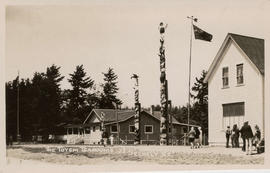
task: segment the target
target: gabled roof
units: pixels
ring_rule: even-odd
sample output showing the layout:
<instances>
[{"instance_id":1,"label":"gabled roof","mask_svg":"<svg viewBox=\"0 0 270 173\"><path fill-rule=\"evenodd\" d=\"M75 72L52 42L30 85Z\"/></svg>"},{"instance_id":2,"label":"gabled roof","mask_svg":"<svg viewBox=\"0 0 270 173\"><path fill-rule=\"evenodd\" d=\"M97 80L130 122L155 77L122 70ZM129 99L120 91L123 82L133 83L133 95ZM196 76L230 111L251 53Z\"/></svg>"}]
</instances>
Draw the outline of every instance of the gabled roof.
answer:
<instances>
[{"instance_id":1,"label":"gabled roof","mask_svg":"<svg viewBox=\"0 0 270 173\"><path fill-rule=\"evenodd\" d=\"M152 116L158 120L160 121L161 113L160 111L153 111L153 113L152 115L150 111L143 111L145 112ZM183 125L187 126L189 124L178 122L180 121L176 120L176 119L172 114L172 123L174 124ZM190 124L190 126L199 127L199 126L194 124ZM170 119L170 114L169 117Z\"/></svg>"},{"instance_id":2,"label":"gabled roof","mask_svg":"<svg viewBox=\"0 0 270 173\"><path fill-rule=\"evenodd\" d=\"M162 115L160 111L153 111L153 113L152 115L150 111L148 112L146 113L148 113L157 119L160 120L161 115ZM172 123L175 124L179 124L179 122L174 118L176 117L172 116Z\"/></svg>"},{"instance_id":3,"label":"gabled roof","mask_svg":"<svg viewBox=\"0 0 270 173\"><path fill-rule=\"evenodd\" d=\"M222 56L221 55L223 54L224 50L228 44L229 41L231 40L238 45L238 46L246 55L257 68L263 76L264 74L264 60L265 56L264 51L264 39L240 35L232 33L228 33L221 47L216 56L209 69L205 79L204 82L207 82L209 79L217 64Z\"/></svg>"},{"instance_id":4,"label":"gabled roof","mask_svg":"<svg viewBox=\"0 0 270 173\"><path fill-rule=\"evenodd\" d=\"M96 114L99 120L100 120L104 119L105 125L114 123L121 122L125 121L131 118L135 115L135 111L133 110L117 110L117 111L114 109L93 109L89 114L85 120L83 124L86 125L89 123L86 124L87 120L89 119L91 114L94 113ZM160 121L161 113L160 111L154 111L152 115L150 111L143 111L145 110L141 111L144 112L148 114L150 116ZM176 120L174 116L172 116L172 122L173 124L184 125L188 125L184 123L181 123L177 120ZM198 127L199 126L190 124L190 126L194 126ZM118 122L117 120L116 111L118 115Z\"/></svg>"},{"instance_id":5,"label":"gabled roof","mask_svg":"<svg viewBox=\"0 0 270 173\"><path fill-rule=\"evenodd\" d=\"M135 111L133 110L118 110L116 111L115 109L93 109L89 114L85 120L84 123L85 124L89 118L93 111L96 114L99 120L104 120L104 122L110 122L117 121L117 118L119 122L120 121L122 121L131 117L135 115ZM117 115L116 113L117 112ZM118 117L117 116L118 114Z\"/></svg>"}]
</instances>

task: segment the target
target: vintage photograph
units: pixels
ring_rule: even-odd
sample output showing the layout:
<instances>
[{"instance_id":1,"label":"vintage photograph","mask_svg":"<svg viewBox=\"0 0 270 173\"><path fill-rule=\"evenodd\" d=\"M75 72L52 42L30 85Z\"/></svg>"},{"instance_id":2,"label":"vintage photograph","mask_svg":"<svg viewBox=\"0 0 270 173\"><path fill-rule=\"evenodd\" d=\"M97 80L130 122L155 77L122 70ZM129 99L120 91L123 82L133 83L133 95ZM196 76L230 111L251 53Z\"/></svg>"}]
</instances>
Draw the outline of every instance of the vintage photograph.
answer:
<instances>
[{"instance_id":1,"label":"vintage photograph","mask_svg":"<svg viewBox=\"0 0 270 173\"><path fill-rule=\"evenodd\" d=\"M5 119L6 165L11 170L18 166L30 168L35 165L59 168L66 166L75 167L93 166L100 171L130 171L151 170L156 171L168 168L178 170L182 165L192 169L201 166L210 169L216 166L224 166L223 169L242 168L263 168L265 164L265 131L267 125L265 118L266 101L265 88L265 58L269 34L267 19L270 2L265 0L253 1L201 1L197 0L187 1L94 1L85 3L37 4L9 4L5 6Z\"/></svg>"}]
</instances>

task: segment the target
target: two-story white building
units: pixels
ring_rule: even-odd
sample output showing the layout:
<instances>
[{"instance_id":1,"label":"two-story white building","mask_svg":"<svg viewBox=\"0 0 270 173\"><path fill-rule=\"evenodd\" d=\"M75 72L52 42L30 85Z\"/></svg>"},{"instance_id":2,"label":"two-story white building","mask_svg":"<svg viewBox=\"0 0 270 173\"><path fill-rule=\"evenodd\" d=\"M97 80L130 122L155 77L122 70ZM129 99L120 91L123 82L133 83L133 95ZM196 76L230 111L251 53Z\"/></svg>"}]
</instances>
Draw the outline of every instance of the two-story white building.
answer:
<instances>
[{"instance_id":1,"label":"two-story white building","mask_svg":"<svg viewBox=\"0 0 270 173\"><path fill-rule=\"evenodd\" d=\"M257 38L228 33L223 43L209 69L204 82L208 82L208 93L209 105L208 109L209 119L209 145L225 145L225 131L228 126L232 127L235 123L240 129L244 122L248 120L253 130L255 125L258 125L264 134L264 92L264 40Z\"/></svg>"}]
</instances>

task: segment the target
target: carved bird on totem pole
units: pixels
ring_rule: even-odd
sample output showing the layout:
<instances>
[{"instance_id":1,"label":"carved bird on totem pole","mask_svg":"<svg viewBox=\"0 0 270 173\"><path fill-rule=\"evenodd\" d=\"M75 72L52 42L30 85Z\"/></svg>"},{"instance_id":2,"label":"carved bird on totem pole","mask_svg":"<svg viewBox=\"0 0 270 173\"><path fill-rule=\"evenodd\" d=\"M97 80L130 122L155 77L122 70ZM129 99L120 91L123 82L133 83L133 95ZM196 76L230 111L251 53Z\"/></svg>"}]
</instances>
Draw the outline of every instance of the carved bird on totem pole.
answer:
<instances>
[{"instance_id":1,"label":"carved bird on totem pole","mask_svg":"<svg viewBox=\"0 0 270 173\"><path fill-rule=\"evenodd\" d=\"M134 74L131 76L131 80L133 78L138 79L140 77L136 74Z\"/></svg>"}]
</instances>

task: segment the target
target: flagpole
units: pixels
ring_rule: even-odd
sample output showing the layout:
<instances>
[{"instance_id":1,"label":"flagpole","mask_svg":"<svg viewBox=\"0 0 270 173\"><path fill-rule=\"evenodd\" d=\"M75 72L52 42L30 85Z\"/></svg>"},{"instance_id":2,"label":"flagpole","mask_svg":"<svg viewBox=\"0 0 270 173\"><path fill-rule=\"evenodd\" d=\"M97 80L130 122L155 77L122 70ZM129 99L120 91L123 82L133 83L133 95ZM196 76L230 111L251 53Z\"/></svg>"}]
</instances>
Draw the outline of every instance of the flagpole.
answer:
<instances>
[{"instance_id":1,"label":"flagpole","mask_svg":"<svg viewBox=\"0 0 270 173\"><path fill-rule=\"evenodd\" d=\"M189 64L189 76L188 91L188 118L187 116L188 120L188 131L189 133L190 121L190 87L191 83L190 85L191 81L191 65L192 49L192 42L193 28L192 30L193 26L193 21L195 21L196 23L197 19L197 18L192 17L194 16L187 16L187 18L191 20L191 24L190 39L190 49Z\"/></svg>"}]
</instances>

